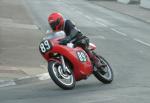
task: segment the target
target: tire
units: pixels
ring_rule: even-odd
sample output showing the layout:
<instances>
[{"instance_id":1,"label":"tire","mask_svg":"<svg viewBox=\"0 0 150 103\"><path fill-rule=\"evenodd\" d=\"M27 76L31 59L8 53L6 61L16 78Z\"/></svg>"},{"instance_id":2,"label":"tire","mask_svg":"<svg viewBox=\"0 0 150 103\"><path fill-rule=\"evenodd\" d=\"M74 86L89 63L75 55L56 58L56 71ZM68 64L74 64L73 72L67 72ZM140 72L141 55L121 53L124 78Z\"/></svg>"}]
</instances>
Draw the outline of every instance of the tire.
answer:
<instances>
[{"instance_id":1,"label":"tire","mask_svg":"<svg viewBox=\"0 0 150 103\"><path fill-rule=\"evenodd\" d=\"M70 74L66 73L68 74L64 74L62 71L62 67L61 64L55 61L50 61L48 64L48 71L51 78L59 87L65 90L69 90L74 88L75 86L75 79L71 69L70 70L69 66L66 65L66 66L71 73ZM70 79L70 83L64 83L67 82L62 80L67 80L68 77Z\"/></svg>"},{"instance_id":2,"label":"tire","mask_svg":"<svg viewBox=\"0 0 150 103\"><path fill-rule=\"evenodd\" d=\"M107 73L103 74L98 70L93 72L94 75L97 79L105 84L108 84L112 82L113 80L113 71L111 67L107 61L106 60L106 59L101 56L96 55L98 59L99 58L101 62L101 63L106 65L106 67L104 68L106 71L105 72ZM108 70L106 70L106 69L107 69ZM107 77L107 75L108 75L108 76Z\"/></svg>"}]
</instances>

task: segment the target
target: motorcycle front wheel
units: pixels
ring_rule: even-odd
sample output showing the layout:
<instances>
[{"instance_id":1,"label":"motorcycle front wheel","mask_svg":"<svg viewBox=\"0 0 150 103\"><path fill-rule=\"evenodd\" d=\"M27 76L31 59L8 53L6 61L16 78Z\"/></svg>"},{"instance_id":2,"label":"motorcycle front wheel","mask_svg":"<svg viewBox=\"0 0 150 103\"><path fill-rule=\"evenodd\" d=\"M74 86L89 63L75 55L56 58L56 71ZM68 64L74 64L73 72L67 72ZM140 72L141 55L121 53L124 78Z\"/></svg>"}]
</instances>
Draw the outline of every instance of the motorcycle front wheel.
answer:
<instances>
[{"instance_id":1,"label":"motorcycle front wheel","mask_svg":"<svg viewBox=\"0 0 150 103\"><path fill-rule=\"evenodd\" d=\"M106 59L101 56L96 55L99 60L100 60L102 64L106 65L106 67L101 68L103 69L105 73L102 73L100 69L99 71L98 69L95 71L93 73L96 78L105 84L108 84L112 82L113 80L113 71L111 67L107 61L106 60ZM95 68L96 68L96 67L95 66Z\"/></svg>"},{"instance_id":2,"label":"motorcycle front wheel","mask_svg":"<svg viewBox=\"0 0 150 103\"><path fill-rule=\"evenodd\" d=\"M71 72L69 73L64 73L62 69L62 65L59 63L55 61L50 61L48 64L48 71L51 78L59 87L65 90L69 90L74 88L75 86L75 80L72 70L68 67L70 66L66 65L67 71Z\"/></svg>"}]
</instances>

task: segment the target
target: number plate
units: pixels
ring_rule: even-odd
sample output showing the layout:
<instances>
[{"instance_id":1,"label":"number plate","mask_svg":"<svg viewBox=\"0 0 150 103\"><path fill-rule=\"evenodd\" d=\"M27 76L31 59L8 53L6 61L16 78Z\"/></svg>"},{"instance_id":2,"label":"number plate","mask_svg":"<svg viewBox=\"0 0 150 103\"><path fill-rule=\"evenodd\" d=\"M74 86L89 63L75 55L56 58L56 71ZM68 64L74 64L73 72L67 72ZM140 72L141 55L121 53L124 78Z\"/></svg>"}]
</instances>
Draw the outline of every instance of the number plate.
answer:
<instances>
[{"instance_id":1,"label":"number plate","mask_svg":"<svg viewBox=\"0 0 150 103\"><path fill-rule=\"evenodd\" d=\"M40 51L41 53L45 53L51 49L51 46L48 40L45 40L41 42L39 46Z\"/></svg>"},{"instance_id":2,"label":"number plate","mask_svg":"<svg viewBox=\"0 0 150 103\"><path fill-rule=\"evenodd\" d=\"M77 54L78 57L81 62L86 62L87 61L87 57L85 53L81 51L78 51Z\"/></svg>"}]
</instances>

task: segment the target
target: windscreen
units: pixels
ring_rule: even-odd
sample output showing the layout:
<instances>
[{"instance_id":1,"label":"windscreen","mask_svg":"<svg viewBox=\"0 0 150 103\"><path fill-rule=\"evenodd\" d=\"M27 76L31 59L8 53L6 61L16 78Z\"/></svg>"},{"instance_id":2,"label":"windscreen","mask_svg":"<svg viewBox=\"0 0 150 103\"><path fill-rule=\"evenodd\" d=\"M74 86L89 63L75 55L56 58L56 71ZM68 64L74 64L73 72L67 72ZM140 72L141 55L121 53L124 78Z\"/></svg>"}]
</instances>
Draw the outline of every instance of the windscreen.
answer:
<instances>
[{"instance_id":1,"label":"windscreen","mask_svg":"<svg viewBox=\"0 0 150 103\"><path fill-rule=\"evenodd\" d=\"M64 31L60 31L58 32L54 32L46 35L43 39L43 40L48 39L52 39L65 36L65 32Z\"/></svg>"}]
</instances>

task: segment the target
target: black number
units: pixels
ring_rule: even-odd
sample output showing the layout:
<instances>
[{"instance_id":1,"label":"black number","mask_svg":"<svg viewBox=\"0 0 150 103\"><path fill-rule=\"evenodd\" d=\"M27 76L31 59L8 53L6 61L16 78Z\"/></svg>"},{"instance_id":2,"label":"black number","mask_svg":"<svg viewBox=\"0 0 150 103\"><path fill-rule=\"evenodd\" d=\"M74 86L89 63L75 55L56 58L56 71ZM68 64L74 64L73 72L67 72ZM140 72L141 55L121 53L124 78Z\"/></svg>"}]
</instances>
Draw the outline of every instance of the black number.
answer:
<instances>
[{"instance_id":1,"label":"black number","mask_svg":"<svg viewBox=\"0 0 150 103\"><path fill-rule=\"evenodd\" d=\"M79 58L80 61L85 62L87 61L87 58L84 52L77 52L77 54Z\"/></svg>"},{"instance_id":2,"label":"black number","mask_svg":"<svg viewBox=\"0 0 150 103\"><path fill-rule=\"evenodd\" d=\"M49 40L47 40L43 41L40 45L40 49L42 53L44 53L48 51L48 49L49 51L51 47L48 41Z\"/></svg>"}]
</instances>

